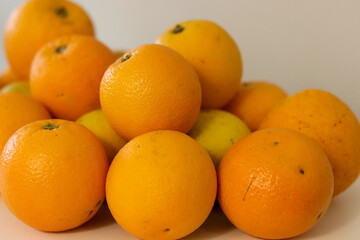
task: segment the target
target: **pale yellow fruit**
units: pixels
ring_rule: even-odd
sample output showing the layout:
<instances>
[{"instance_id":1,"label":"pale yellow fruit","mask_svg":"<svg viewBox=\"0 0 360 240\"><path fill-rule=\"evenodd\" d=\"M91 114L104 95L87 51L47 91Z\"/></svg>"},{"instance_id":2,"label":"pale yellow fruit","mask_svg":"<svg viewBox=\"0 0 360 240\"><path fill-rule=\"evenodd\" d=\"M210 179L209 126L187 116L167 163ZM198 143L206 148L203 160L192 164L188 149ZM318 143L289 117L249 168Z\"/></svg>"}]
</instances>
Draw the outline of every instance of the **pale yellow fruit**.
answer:
<instances>
[{"instance_id":1,"label":"pale yellow fruit","mask_svg":"<svg viewBox=\"0 0 360 240\"><path fill-rule=\"evenodd\" d=\"M111 161L122 147L126 144L126 141L113 130L106 119L101 109L98 109L85 114L79 118L76 122L77 122L83 125L93 132L96 135L103 145L106 151L109 161Z\"/></svg>"},{"instance_id":2,"label":"pale yellow fruit","mask_svg":"<svg viewBox=\"0 0 360 240\"><path fill-rule=\"evenodd\" d=\"M0 93L16 92L25 94L29 96L31 96L31 93L29 83L24 81L15 81L17 82L13 82L6 85L0 90Z\"/></svg>"},{"instance_id":3,"label":"pale yellow fruit","mask_svg":"<svg viewBox=\"0 0 360 240\"><path fill-rule=\"evenodd\" d=\"M195 124L189 134L193 138L203 146L207 150L213 161L216 168L225 154L232 145L240 139L248 135L251 131L243 121L234 115L225 111L213 109L209 110L201 110L198 118Z\"/></svg>"}]
</instances>

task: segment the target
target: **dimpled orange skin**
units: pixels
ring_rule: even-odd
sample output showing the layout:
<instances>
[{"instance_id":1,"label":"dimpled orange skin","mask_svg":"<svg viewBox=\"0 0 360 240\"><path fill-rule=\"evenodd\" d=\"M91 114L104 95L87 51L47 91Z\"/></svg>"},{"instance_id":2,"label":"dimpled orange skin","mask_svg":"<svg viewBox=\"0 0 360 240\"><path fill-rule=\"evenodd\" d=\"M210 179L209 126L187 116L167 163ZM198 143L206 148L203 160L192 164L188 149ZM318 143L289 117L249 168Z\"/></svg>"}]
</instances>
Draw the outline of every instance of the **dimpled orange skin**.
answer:
<instances>
[{"instance_id":1,"label":"dimpled orange skin","mask_svg":"<svg viewBox=\"0 0 360 240\"><path fill-rule=\"evenodd\" d=\"M287 94L278 86L272 83L267 82L263 81L250 81L248 82L244 82L233 99L226 105L224 109L234 114L244 121L251 130L254 131L258 129L261 122L266 115L274 106L287 97Z\"/></svg>"},{"instance_id":2,"label":"dimpled orange skin","mask_svg":"<svg viewBox=\"0 0 360 240\"><path fill-rule=\"evenodd\" d=\"M355 116L345 103L332 94L322 90L312 89L306 89L290 97L274 108L265 118L259 128L282 127L292 129L300 132L314 139L319 145L323 147L331 163L335 179L334 196L338 195L349 187L358 177L360 170L360 125Z\"/></svg>"},{"instance_id":3,"label":"dimpled orange skin","mask_svg":"<svg viewBox=\"0 0 360 240\"><path fill-rule=\"evenodd\" d=\"M109 208L113 216L120 226L130 233L142 239L149 240L168 240L182 238L196 230L205 220L210 213L216 197L217 185L216 172L212 161L205 149L190 137L183 133L169 130L161 130L147 133L134 138L122 148L113 161L108 173L106 183L106 197Z\"/></svg>"},{"instance_id":4,"label":"dimpled orange skin","mask_svg":"<svg viewBox=\"0 0 360 240\"><path fill-rule=\"evenodd\" d=\"M14 72L10 67L7 67L1 72L0 77L0 89L6 85L12 82L19 81L21 80Z\"/></svg>"},{"instance_id":5,"label":"dimpled orange skin","mask_svg":"<svg viewBox=\"0 0 360 240\"><path fill-rule=\"evenodd\" d=\"M9 140L0 159L0 184L3 200L11 212L22 221L28 225L38 230L55 232L68 230L79 226L93 217L105 199L105 181L108 168L108 162L105 151L97 138L87 129L79 124L65 120L41 120L27 125L17 131ZM58 127L52 130L43 128L49 123Z\"/></svg>"},{"instance_id":6,"label":"dimpled orange skin","mask_svg":"<svg viewBox=\"0 0 360 240\"><path fill-rule=\"evenodd\" d=\"M118 134L128 140L147 132L157 130L175 130L187 133L194 124L200 111L201 99L201 87L196 73L189 63L180 55L171 49L167 47L156 44L145 44L127 53L108 68L103 77L100 88L100 95L101 107L106 117L110 124Z\"/></svg>"},{"instance_id":7,"label":"dimpled orange skin","mask_svg":"<svg viewBox=\"0 0 360 240\"><path fill-rule=\"evenodd\" d=\"M311 139L300 133L286 129L263 129L255 132L240 140L232 146L223 159L218 169L218 200L223 211L232 223L241 230L253 236L266 239L282 239L296 236L312 228L324 215L328 208L332 198L334 182L331 167L324 151Z\"/></svg>"},{"instance_id":8,"label":"dimpled orange skin","mask_svg":"<svg viewBox=\"0 0 360 240\"><path fill-rule=\"evenodd\" d=\"M45 119L50 119L51 117L47 110L41 103L30 97L24 94L18 93L2 93L0 96L0 155L4 146L13 133L21 127L27 124L38 120Z\"/></svg>"},{"instance_id":9,"label":"dimpled orange skin","mask_svg":"<svg viewBox=\"0 0 360 240\"><path fill-rule=\"evenodd\" d=\"M87 36L79 35L61 37L53 41L44 46L36 55L32 64L30 79L30 85L33 96L44 104L51 112L55 117L70 120L75 120L84 114L100 107L99 92L100 82L105 71L116 59L112 51L96 39Z\"/></svg>"},{"instance_id":10,"label":"dimpled orange skin","mask_svg":"<svg viewBox=\"0 0 360 240\"><path fill-rule=\"evenodd\" d=\"M233 98L241 82L242 70L242 61L240 52L235 42L228 33L214 22L202 20L190 20L179 23L166 31L157 39L156 43L160 43L173 49L178 52L188 60L195 69L199 77L202 89L202 108L221 108ZM184 29L179 31L179 26Z\"/></svg>"},{"instance_id":11,"label":"dimpled orange skin","mask_svg":"<svg viewBox=\"0 0 360 240\"><path fill-rule=\"evenodd\" d=\"M11 15L7 22L4 35L4 43L6 55L11 67L18 76L23 79L28 79L32 60L36 53L43 45L52 40L61 36L75 34L81 34L94 36L94 30L91 20L81 7L75 4L65 0L28 0L16 9Z\"/></svg>"}]
</instances>

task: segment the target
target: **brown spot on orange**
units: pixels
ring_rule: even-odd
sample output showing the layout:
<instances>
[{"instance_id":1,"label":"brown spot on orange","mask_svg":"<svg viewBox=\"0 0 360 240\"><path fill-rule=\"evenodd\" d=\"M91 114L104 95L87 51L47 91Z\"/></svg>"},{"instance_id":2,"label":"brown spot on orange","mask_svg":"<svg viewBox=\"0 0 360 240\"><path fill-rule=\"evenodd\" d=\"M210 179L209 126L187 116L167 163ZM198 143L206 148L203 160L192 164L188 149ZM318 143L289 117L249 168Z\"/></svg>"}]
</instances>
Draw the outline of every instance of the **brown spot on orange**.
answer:
<instances>
[{"instance_id":1,"label":"brown spot on orange","mask_svg":"<svg viewBox=\"0 0 360 240\"><path fill-rule=\"evenodd\" d=\"M56 13L59 17L63 18L67 18L68 16L68 11L65 9L67 8L61 7L56 9Z\"/></svg>"},{"instance_id":2,"label":"brown spot on orange","mask_svg":"<svg viewBox=\"0 0 360 240\"><path fill-rule=\"evenodd\" d=\"M55 50L55 53L58 54L64 53L67 48L67 46L65 45L60 45L62 46L58 46Z\"/></svg>"}]
</instances>

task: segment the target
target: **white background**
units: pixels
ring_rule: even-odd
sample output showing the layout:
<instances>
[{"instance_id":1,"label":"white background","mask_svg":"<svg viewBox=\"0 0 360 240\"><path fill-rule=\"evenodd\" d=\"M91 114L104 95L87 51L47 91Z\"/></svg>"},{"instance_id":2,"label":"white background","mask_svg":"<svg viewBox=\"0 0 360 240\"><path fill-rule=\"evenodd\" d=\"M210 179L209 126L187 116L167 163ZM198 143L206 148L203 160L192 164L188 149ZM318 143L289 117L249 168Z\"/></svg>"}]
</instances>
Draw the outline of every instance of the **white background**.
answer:
<instances>
[{"instance_id":1,"label":"white background","mask_svg":"<svg viewBox=\"0 0 360 240\"><path fill-rule=\"evenodd\" d=\"M332 92L346 102L360 119L360 0L293 0L289 1L281 0L225 0L221 1L211 0L183 0L179 1L165 0L75 0L87 11L94 21L98 38L112 48L134 48L141 44L154 42L157 37L170 26L180 21L191 19L206 19L215 21L226 29L233 37L238 44L243 56L244 68L243 80L256 80L261 79L270 81L281 85L290 95L305 88L319 88ZM0 0L0 14L1 46L4 26L10 12L23 0ZM2 49L0 56L0 69L6 65L5 55Z\"/></svg>"},{"instance_id":2,"label":"white background","mask_svg":"<svg viewBox=\"0 0 360 240\"><path fill-rule=\"evenodd\" d=\"M270 0L266 1L260 0L225 0L221 1L201 0L184 0L178 1L162 0L133 0L129 1L101 0L77 0L76 2L83 6L94 21L98 38L112 48L133 48L145 43L152 43L166 29L179 21L191 19L206 19L215 21L226 29L233 37L241 49L244 65L244 73L243 80L267 80L278 84L291 94L306 88L319 88L332 92L346 102L360 119L360 1L356 0L294 0L290 1ZM0 239L81 239L135 239L120 229L106 212L96 217L106 221L93 221L77 230L61 234L46 234L31 229L20 222L8 212L0 198ZM360 239L360 183L359 181L345 193L336 198L323 220L311 231L296 239L340 239L347 240ZM213 214L203 227L187 239L251 239L231 226L222 215ZM22 0L0 0L0 45L2 42L4 25L11 12ZM1 48L0 57L0 69L7 65L4 52Z\"/></svg>"}]
</instances>

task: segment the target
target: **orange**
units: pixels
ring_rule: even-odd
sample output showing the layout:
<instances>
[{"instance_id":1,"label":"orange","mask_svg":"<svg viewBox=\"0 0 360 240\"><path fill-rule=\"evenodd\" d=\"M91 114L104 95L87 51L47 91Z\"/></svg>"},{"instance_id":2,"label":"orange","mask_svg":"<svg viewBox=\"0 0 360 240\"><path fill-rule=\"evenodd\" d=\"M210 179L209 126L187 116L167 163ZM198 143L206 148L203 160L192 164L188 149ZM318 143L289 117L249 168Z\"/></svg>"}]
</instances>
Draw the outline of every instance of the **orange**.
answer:
<instances>
[{"instance_id":1,"label":"orange","mask_svg":"<svg viewBox=\"0 0 360 240\"><path fill-rule=\"evenodd\" d=\"M10 83L21 80L14 72L10 67L7 67L1 72L0 77L0 88L1 88Z\"/></svg>"},{"instance_id":2,"label":"orange","mask_svg":"<svg viewBox=\"0 0 360 240\"><path fill-rule=\"evenodd\" d=\"M13 133L21 127L27 124L38 120L51 118L50 115L43 105L31 97L21 93L10 92L12 93L1 93L0 96L0 155L4 146Z\"/></svg>"},{"instance_id":3,"label":"orange","mask_svg":"<svg viewBox=\"0 0 360 240\"><path fill-rule=\"evenodd\" d=\"M95 39L91 37L80 35L62 37L51 42L44 46L36 55L32 64L30 79L30 85L33 96L44 104L52 113L55 117L70 120L75 120L84 114L100 107L99 94L99 88L101 79L108 66L113 63L116 59L112 51L103 44Z\"/></svg>"},{"instance_id":4,"label":"orange","mask_svg":"<svg viewBox=\"0 0 360 240\"><path fill-rule=\"evenodd\" d=\"M311 89L307 89L291 96L273 109L261 123L260 128L281 127L292 129L300 132L314 139L319 145L323 147L331 163L335 179L334 196L335 196L347 189L358 177L360 170L360 125L356 117L346 104L332 94L322 90Z\"/></svg>"},{"instance_id":5,"label":"orange","mask_svg":"<svg viewBox=\"0 0 360 240\"><path fill-rule=\"evenodd\" d=\"M282 239L296 236L312 228L326 213L332 198L334 183L332 171L327 157L322 148L309 138L302 134L288 129L263 129L255 132L243 138L233 145L224 157L218 169L218 200L223 211L230 221L239 229L255 237L269 239Z\"/></svg>"},{"instance_id":6,"label":"orange","mask_svg":"<svg viewBox=\"0 0 360 240\"><path fill-rule=\"evenodd\" d=\"M108 168L108 162L105 151L99 141L91 131L79 124L65 120L41 120L27 125L18 130L9 140L0 159L0 184L3 200L11 212L23 222L36 229L44 231L62 231L74 228L84 223L93 217L103 202L105 195L105 181Z\"/></svg>"},{"instance_id":7,"label":"orange","mask_svg":"<svg viewBox=\"0 0 360 240\"><path fill-rule=\"evenodd\" d=\"M201 87L197 76L194 70L188 62L179 54L167 47L155 44L145 44L127 53L108 68L103 77L100 88L100 95L101 107L106 117L110 124L118 134L128 140L147 132L157 130L175 130L183 132L188 132L194 124L200 111L201 99Z\"/></svg>"},{"instance_id":8,"label":"orange","mask_svg":"<svg viewBox=\"0 0 360 240\"><path fill-rule=\"evenodd\" d=\"M214 203L216 195L217 182L215 169L211 159L204 148L191 138L183 133L167 130L160 130L141 135L133 139L121 149L111 164L106 181L106 197L109 208L114 218L122 228L139 238L150 240L170 240L182 238L194 231L203 223L210 213Z\"/></svg>"},{"instance_id":9,"label":"orange","mask_svg":"<svg viewBox=\"0 0 360 240\"><path fill-rule=\"evenodd\" d=\"M214 22L202 20L189 20L177 24L168 29L158 38L156 42L167 46L177 51L188 60L195 69L199 77L202 89L202 107L207 108L221 108L234 97L240 84L242 73L242 61L240 52L235 42L226 31Z\"/></svg>"},{"instance_id":10,"label":"orange","mask_svg":"<svg viewBox=\"0 0 360 240\"><path fill-rule=\"evenodd\" d=\"M274 106L287 97L287 94L278 86L272 83L267 82L263 81L251 81L247 82L244 82L233 99L229 102L224 109L236 115L243 120L252 131L254 131L258 129L261 122L266 115Z\"/></svg>"},{"instance_id":11,"label":"orange","mask_svg":"<svg viewBox=\"0 0 360 240\"><path fill-rule=\"evenodd\" d=\"M16 9L11 15L6 24L4 36L4 44L6 55L11 67L18 76L23 79L28 79L32 60L37 51L45 44L50 41L61 36L75 34L94 35L94 31L91 20L81 7L73 3L66 0L28 0Z\"/></svg>"}]
</instances>

